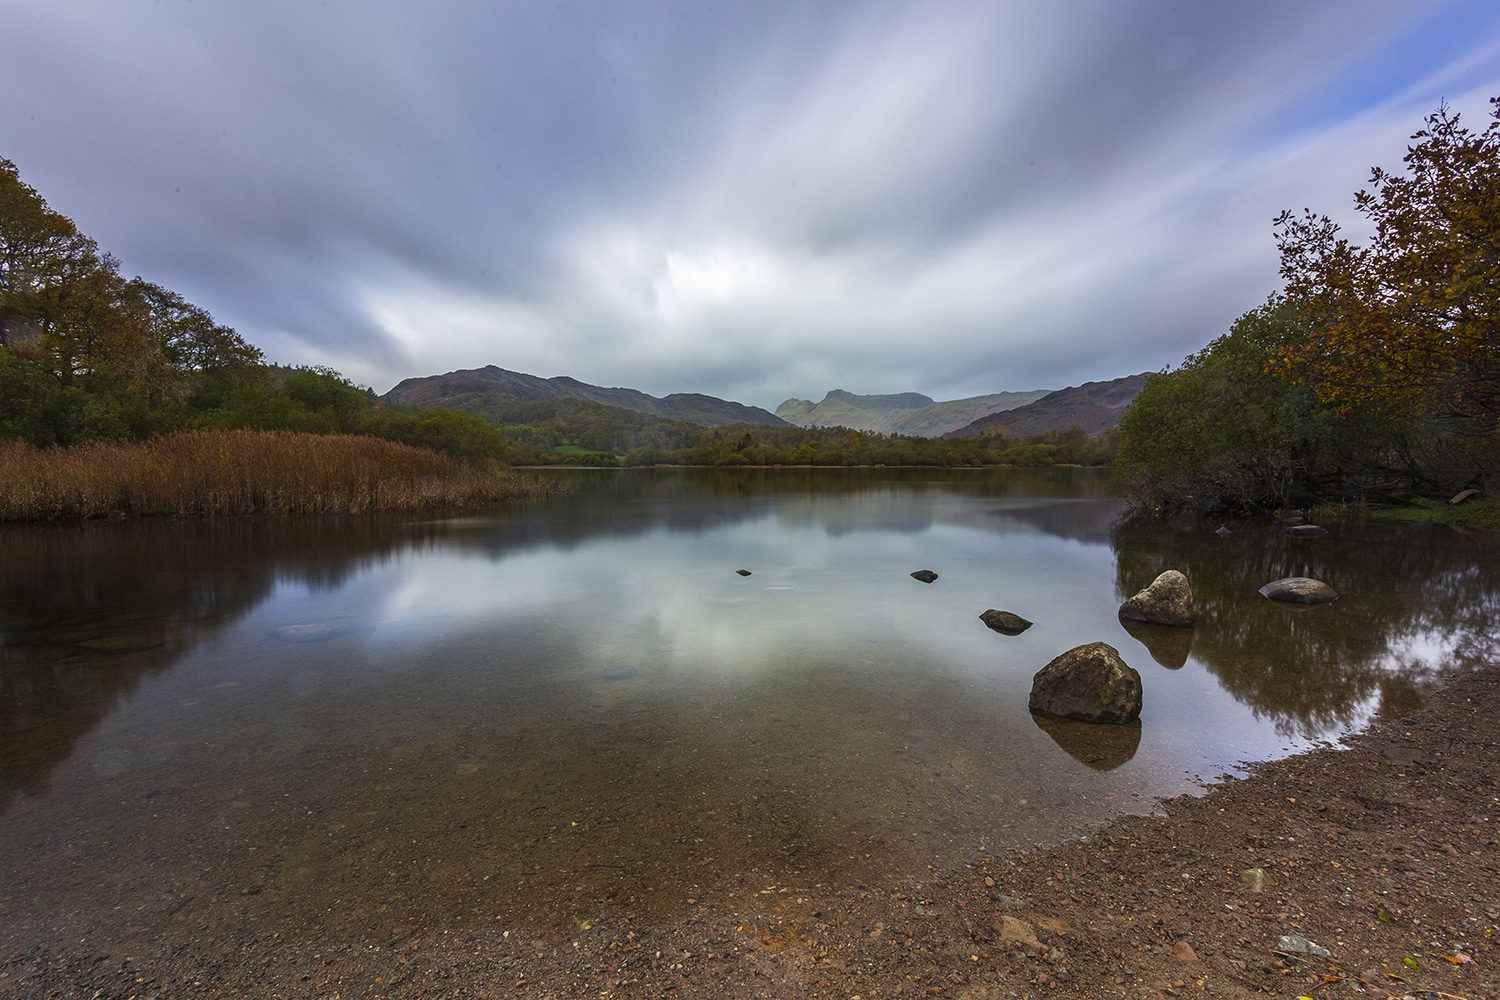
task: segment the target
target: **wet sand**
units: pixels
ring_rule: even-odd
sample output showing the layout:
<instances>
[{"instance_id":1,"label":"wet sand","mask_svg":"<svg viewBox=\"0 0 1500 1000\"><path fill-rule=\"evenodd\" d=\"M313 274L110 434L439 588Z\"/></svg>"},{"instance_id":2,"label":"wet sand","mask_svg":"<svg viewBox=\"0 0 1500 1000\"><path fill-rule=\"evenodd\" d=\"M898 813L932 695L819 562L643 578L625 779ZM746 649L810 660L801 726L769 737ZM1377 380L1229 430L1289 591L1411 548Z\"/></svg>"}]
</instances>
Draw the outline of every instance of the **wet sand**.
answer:
<instances>
[{"instance_id":1,"label":"wet sand","mask_svg":"<svg viewBox=\"0 0 1500 1000\"><path fill-rule=\"evenodd\" d=\"M410 925L309 912L269 924L200 916L234 912L233 900L166 899L143 872L139 915L126 922L91 909L86 893L72 893L47 924L0 928L0 997L131 998L191 996L328 997L917 997L1426 996L1476 998L1500 996L1500 779L1500 668L1459 675L1413 716L1378 722L1346 745L1258 766L1248 779L1221 784L1203 796L1169 800L1152 816L1122 817L1086 839L1043 850L971 857L948 868L863 884L763 884L733 894L689 896L670 918L619 910L569 926L515 919ZM1301 952L1293 934L1328 952Z\"/></svg>"}]
</instances>

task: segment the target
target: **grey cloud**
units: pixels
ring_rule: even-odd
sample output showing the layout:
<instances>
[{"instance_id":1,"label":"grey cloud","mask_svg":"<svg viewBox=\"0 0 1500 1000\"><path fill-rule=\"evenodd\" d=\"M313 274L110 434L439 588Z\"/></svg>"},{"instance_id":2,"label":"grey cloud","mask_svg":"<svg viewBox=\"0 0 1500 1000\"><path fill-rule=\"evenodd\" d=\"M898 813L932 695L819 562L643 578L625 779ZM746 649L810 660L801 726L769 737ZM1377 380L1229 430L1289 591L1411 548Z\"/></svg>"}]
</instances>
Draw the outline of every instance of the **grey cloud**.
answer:
<instances>
[{"instance_id":1,"label":"grey cloud","mask_svg":"<svg viewBox=\"0 0 1500 1000\"><path fill-rule=\"evenodd\" d=\"M1269 219L1283 206L1342 208L1372 163L1395 163L1412 128L1438 97L1473 98L1500 75L1469 70L1472 94L1434 93L1415 77L1399 97L1356 108L1315 135L1293 135L1279 125L1339 68L1431 8L1370 2L1355 20L1343 4L896 3L392 4L25 3L1 0L0 147L51 201L138 271L181 290L283 361L329 363L383 389L401 377L488 363L663 393L687 388L763 405L840 386L864 392L918 390L937 396L1058 385L1159 367L1200 346L1276 285Z\"/></svg>"}]
</instances>

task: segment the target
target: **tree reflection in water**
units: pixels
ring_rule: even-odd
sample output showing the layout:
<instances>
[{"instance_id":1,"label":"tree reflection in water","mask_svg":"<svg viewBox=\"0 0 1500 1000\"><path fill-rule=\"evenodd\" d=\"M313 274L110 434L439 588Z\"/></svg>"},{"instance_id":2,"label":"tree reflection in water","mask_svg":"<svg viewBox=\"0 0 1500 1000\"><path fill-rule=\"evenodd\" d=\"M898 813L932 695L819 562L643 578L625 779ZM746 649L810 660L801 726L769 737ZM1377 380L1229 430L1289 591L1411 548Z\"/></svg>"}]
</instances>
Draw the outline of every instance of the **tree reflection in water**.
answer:
<instances>
[{"instance_id":1,"label":"tree reflection in water","mask_svg":"<svg viewBox=\"0 0 1500 1000\"><path fill-rule=\"evenodd\" d=\"M1179 569L1190 577L1200 621L1191 636L1191 652L1236 699L1275 721L1278 731L1313 739L1350 725L1373 698L1380 715L1399 718L1420 704L1423 691L1440 682L1450 671L1496 659L1497 594L1500 590L1500 537L1462 533L1446 527L1357 522L1331 525L1330 535L1315 539L1288 539L1271 524L1242 523L1224 538L1213 534L1215 521L1125 519L1113 528L1111 540L1116 556L1116 590L1122 600L1148 584L1163 569ZM1256 592L1263 584L1292 575L1324 580L1344 596L1331 605L1304 607L1269 602ZM1172 666L1180 651L1167 649L1162 635L1132 632L1164 666Z\"/></svg>"},{"instance_id":2,"label":"tree reflection in water","mask_svg":"<svg viewBox=\"0 0 1500 1000\"><path fill-rule=\"evenodd\" d=\"M148 677L172 666L179 658L253 609L282 581L295 579L315 588L336 588L345 578L402 547L432 539L444 530L440 525L379 518L282 519L248 518L227 521L147 521L131 524L101 523L64 527L9 527L0 532L0 749L0 813L18 791L37 794L46 789L51 769L70 755L72 747Z\"/></svg>"}]
</instances>

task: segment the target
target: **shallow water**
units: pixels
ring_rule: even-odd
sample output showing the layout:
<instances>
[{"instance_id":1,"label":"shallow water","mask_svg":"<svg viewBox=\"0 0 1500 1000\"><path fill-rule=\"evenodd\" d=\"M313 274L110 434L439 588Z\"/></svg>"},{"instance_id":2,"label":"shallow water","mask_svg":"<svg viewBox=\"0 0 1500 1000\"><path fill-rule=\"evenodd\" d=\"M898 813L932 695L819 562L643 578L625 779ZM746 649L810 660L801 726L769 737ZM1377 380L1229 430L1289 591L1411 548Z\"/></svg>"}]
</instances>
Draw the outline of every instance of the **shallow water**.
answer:
<instances>
[{"instance_id":1,"label":"shallow water","mask_svg":"<svg viewBox=\"0 0 1500 1000\"><path fill-rule=\"evenodd\" d=\"M329 923L403 928L496 919L533 921L560 934L613 910L664 918L701 899L749 896L779 887L870 883L1078 833L1223 775L1361 727L1374 712L1406 714L1452 665L1491 656L1500 564L1493 539L1438 529L1345 524L1319 540L1288 540L1267 523L1244 523L1220 539L1209 524L1130 525L1096 472L703 472L635 470L565 473L573 492L542 504L447 520L233 521L4 529L0 542L0 924L40 938L68 914L103 933L146 930L188 917L220 932ZM1145 707L1138 727L1036 722L1025 708L1032 674L1063 649L1096 639L1111 642L1144 677ZM1189 573L1203 620L1196 630L1122 627L1116 606L1167 567ZM1327 608L1289 608L1260 599L1256 587L1287 574L1321 577L1346 595ZM1016 612L1037 624L1018 638L990 632L977 617L989 607ZM908 574L927 567L940 575L925 585Z\"/></svg>"}]
</instances>

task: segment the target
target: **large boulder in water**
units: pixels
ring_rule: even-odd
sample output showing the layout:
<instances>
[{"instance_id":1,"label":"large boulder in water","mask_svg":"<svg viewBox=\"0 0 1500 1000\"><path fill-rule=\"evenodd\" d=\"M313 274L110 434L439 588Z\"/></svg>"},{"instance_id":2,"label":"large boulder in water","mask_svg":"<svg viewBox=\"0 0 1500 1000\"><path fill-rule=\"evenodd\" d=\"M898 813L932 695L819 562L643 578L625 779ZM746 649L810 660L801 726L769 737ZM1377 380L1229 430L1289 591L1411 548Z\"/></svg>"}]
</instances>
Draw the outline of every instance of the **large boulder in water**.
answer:
<instances>
[{"instance_id":1,"label":"large boulder in water","mask_svg":"<svg viewBox=\"0 0 1500 1000\"><path fill-rule=\"evenodd\" d=\"M1196 621L1191 588L1185 575L1175 570L1169 570L1162 573L1148 586L1123 603L1119 608L1118 617L1125 619L1179 627L1193 627Z\"/></svg>"},{"instance_id":2,"label":"large boulder in water","mask_svg":"<svg viewBox=\"0 0 1500 1000\"><path fill-rule=\"evenodd\" d=\"M1139 673L1125 663L1115 648L1103 642L1094 642L1068 650L1052 660L1034 676L1029 701L1030 711L1090 722L1129 723L1138 718L1142 707L1142 682Z\"/></svg>"},{"instance_id":3,"label":"large boulder in water","mask_svg":"<svg viewBox=\"0 0 1500 1000\"><path fill-rule=\"evenodd\" d=\"M1269 599L1282 602L1312 605L1329 603L1338 599L1340 595L1335 589L1319 580L1305 577L1290 577L1274 581L1259 588L1259 593Z\"/></svg>"}]
</instances>

